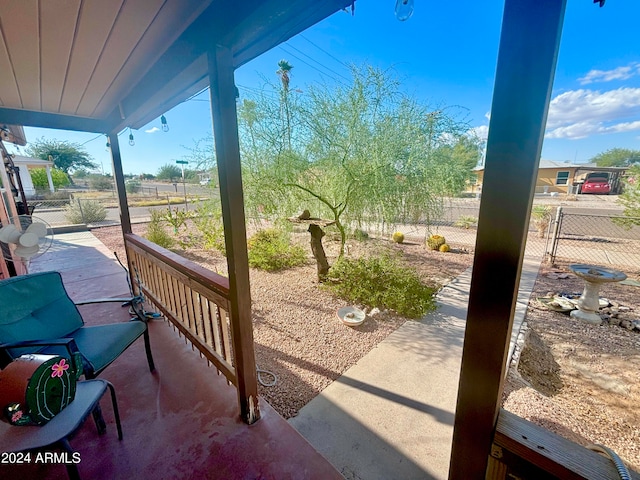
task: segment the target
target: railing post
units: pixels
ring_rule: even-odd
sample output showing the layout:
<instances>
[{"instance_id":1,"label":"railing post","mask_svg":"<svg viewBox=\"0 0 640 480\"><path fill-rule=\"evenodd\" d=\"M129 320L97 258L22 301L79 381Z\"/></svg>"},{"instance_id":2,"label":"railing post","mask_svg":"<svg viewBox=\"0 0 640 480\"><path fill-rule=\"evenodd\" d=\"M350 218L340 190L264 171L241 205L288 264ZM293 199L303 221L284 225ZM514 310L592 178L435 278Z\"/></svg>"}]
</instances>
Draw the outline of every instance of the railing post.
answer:
<instances>
[{"instance_id":1,"label":"railing post","mask_svg":"<svg viewBox=\"0 0 640 480\"><path fill-rule=\"evenodd\" d=\"M118 197L121 226L123 234L130 233L132 232L128 205L122 165L121 155L119 146L119 142L117 132L113 132L109 134L109 140L111 152L113 170L117 195Z\"/></svg>"},{"instance_id":2,"label":"railing post","mask_svg":"<svg viewBox=\"0 0 640 480\"><path fill-rule=\"evenodd\" d=\"M236 369L238 394L242 420L251 425L260 418L258 399L258 388L254 348L245 218L236 106L236 93L232 52L227 47L216 45L208 52L208 58L211 104L223 219L230 289L230 314L233 348Z\"/></svg>"}]
</instances>

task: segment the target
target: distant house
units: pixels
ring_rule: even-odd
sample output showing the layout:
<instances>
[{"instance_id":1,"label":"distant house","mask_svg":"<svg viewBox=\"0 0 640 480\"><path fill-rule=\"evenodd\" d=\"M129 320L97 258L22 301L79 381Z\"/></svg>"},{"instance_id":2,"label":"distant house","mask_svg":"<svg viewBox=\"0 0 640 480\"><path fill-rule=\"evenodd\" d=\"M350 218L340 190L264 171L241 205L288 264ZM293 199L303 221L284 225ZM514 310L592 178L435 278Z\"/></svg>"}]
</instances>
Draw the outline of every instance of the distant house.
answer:
<instances>
[{"instance_id":1,"label":"distant house","mask_svg":"<svg viewBox=\"0 0 640 480\"><path fill-rule=\"evenodd\" d=\"M28 199L33 198L36 194L36 190L33 184L29 170L33 168L43 168L46 170L49 188L50 192L54 192L54 187L51 175L51 167L53 166L53 162L45 160L16 155L12 157L14 165L19 168L20 177L25 195Z\"/></svg>"},{"instance_id":2,"label":"distant house","mask_svg":"<svg viewBox=\"0 0 640 480\"><path fill-rule=\"evenodd\" d=\"M535 193L561 194L573 194L580 193L580 188L587 174L593 172L606 172L609 174L611 186L611 193L620 193L621 183L620 178L627 168L623 167L599 167L592 163L575 164L541 159L540 160ZM482 187L484 171L484 167L476 167L474 170L477 176L476 184L471 186L472 193L479 193Z\"/></svg>"}]
</instances>

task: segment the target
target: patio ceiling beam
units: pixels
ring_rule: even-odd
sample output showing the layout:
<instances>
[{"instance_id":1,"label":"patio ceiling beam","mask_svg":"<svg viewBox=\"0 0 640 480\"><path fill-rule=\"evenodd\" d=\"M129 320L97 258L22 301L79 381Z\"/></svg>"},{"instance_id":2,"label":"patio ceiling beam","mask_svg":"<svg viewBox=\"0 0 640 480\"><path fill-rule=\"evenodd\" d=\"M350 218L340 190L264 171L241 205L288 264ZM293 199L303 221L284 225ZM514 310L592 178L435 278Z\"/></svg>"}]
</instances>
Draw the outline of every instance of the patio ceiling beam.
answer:
<instances>
[{"instance_id":1,"label":"patio ceiling beam","mask_svg":"<svg viewBox=\"0 0 640 480\"><path fill-rule=\"evenodd\" d=\"M231 49L219 45L212 48L208 56L211 106L222 210L229 281L230 317L233 343L234 363L236 369L237 387L241 418L250 425L260 418L257 378L254 349L248 257L239 141L237 122L236 101L233 60Z\"/></svg>"},{"instance_id":2,"label":"patio ceiling beam","mask_svg":"<svg viewBox=\"0 0 640 480\"><path fill-rule=\"evenodd\" d=\"M559 47L566 0L506 0L504 10L492 107L472 278L467 318L453 439L449 479L484 478L488 462L501 400L508 352L530 214Z\"/></svg>"},{"instance_id":3,"label":"patio ceiling beam","mask_svg":"<svg viewBox=\"0 0 640 480\"><path fill-rule=\"evenodd\" d=\"M58 129L94 133L105 133L110 130L105 122L101 120L91 118L60 114L26 110L22 110L0 107L0 125L9 124L34 127Z\"/></svg>"}]
</instances>

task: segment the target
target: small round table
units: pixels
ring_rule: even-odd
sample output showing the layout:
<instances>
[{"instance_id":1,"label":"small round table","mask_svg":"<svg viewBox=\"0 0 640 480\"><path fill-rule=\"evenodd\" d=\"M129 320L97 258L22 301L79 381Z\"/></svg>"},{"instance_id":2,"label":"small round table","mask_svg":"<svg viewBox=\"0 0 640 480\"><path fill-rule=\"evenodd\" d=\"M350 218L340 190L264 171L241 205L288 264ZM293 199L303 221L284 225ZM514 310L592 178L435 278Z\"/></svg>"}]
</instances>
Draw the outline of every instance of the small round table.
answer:
<instances>
[{"instance_id":1,"label":"small round table","mask_svg":"<svg viewBox=\"0 0 640 480\"><path fill-rule=\"evenodd\" d=\"M585 281L585 288L577 303L578 309L571 312L571 317L576 318L591 324L598 325L602 323L601 317L596 313L599 309L599 292L600 286L604 283L619 282L624 280L628 277L623 272L598 266L582 264L574 264L569 266L572 272Z\"/></svg>"}]
</instances>

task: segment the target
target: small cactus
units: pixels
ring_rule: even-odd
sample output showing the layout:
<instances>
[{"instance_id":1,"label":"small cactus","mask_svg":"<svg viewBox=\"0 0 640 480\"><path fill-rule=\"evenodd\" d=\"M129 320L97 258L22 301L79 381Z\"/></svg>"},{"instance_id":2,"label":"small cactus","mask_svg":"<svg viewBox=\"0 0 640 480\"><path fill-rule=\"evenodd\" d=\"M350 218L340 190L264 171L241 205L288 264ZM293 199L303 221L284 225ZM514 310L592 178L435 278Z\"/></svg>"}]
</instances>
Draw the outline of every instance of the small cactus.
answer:
<instances>
[{"instance_id":1,"label":"small cactus","mask_svg":"<svg viewBox=\"0 0 640 480\"><path fill-rule=\"evenodd\" d=\"M405 238L403 233L401 232L395 232L394 234L393 232L392 238L393 242L398 243L403 243L404 239Z\"/></svg>"},{"instance_id":2,"label":"small cactus","mask_svg":"<svg viewBox=\"0 0 640 480\"><path fill-rule=\"evenodd\" d=\"M442 252L449 252L450 250L450 246L448 244L444 243L439 247L439 251Z\"/></svg>"},{"instance_id":3,"label":"small cactus","mask_svg":"<svg viewBox=\"0 0 640 480\"><path fill-rule=\"evenodd\" d=\"M440 246L446 243L445 237L440 235L435 234L428 237L426 242L428 247L433 250L439 250Z\"/></svg>"}]
</instances>

